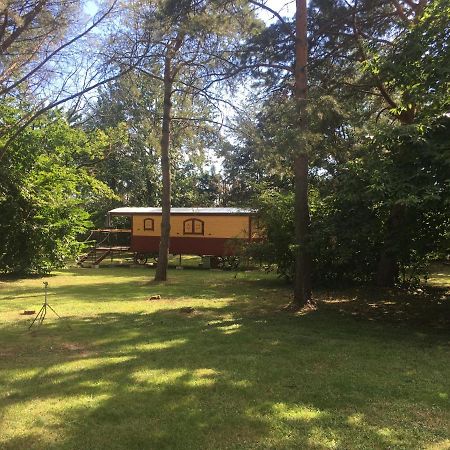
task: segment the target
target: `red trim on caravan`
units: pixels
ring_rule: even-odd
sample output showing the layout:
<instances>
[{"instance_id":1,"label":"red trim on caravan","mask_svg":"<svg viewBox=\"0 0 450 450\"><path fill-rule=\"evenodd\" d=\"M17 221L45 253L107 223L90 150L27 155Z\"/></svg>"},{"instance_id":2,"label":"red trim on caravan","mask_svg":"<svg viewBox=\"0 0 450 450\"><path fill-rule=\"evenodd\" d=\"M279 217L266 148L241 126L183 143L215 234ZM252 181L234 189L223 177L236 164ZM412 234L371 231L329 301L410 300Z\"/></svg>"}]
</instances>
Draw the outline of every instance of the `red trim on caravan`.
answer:
<instances>
[{"instance_id":1,"label":"red trim on caravan","mask_svg":"<svg viewBox=\"0 0 450 450\"><path fill-rule=\"evenodd\" d=\"M187 237L170 237L170 254L212 255L217 256L222 256L233 255L232 240L225 238L209 238ZM131 250L135 252L144 253L157 253L159 249L160 236L132 236L131 241Z\"/></svg>"}]
</instances>

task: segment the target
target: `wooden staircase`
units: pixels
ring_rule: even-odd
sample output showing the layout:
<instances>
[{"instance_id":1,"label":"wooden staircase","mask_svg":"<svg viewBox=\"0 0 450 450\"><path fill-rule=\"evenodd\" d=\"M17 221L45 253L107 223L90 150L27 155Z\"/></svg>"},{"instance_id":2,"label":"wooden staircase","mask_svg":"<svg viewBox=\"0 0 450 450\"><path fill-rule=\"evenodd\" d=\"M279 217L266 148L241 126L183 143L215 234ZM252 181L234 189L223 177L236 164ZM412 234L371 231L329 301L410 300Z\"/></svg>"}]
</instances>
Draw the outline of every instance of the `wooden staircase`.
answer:
<instances>
[{"instance_id":1,"label":"wooden staircase","mask_svg":"<svg viewBox=\"0 0 450 450\"><path fill-rule=\"evenodd\" d=\"M93 230L89 236L85 241L85 243L91 243L92 245L88 252L80 256L77 260L77 264L82 267L91 267L98 266L103 260L109 256L112 258L116 256L130 251L130 245L113 245L118 243L118 239L111 236L119 234L126 234L130 235L132 230L112 229L103 229L99 230Z\"/></svg>"},{"instance_id":2,"label":"wooden staircase","mask_svg":"<svg viewBox=\"0 0 450 450\"><path fill-rule=\"evenodd\" d=\"M111 248L95 247L91 249L90 248L89 252L83 255L78 259L77 264L82 267L99 265L105 258L111 254L112 250Z\"/></svg>"}]
</instances>

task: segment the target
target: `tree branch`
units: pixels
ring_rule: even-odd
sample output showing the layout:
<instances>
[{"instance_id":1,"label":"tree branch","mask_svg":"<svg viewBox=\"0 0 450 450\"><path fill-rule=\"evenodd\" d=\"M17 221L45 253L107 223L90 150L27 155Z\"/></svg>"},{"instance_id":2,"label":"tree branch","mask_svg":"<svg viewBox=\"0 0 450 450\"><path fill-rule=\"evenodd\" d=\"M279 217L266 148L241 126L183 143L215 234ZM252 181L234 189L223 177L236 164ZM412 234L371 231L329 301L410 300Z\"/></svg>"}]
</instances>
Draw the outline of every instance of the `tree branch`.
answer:
<instances>
[{"instance_id":1,"label":"tree branch","mask_svg":"<svg viewBox=\"0 0 450 450\"><path fill-rule=\"evenodd\" d=\"M10 145L13 141L20 133L24 131L26 127L43 114L50 110L67 102L79 96L81 96L107 83L117 79L134 69L130 67L113 76L96 83L76 93L59 100L51 103L35 112L10 136L6 142L0 149L0 161L2 160L8 149Z\"/></svg>"},{"instance_id":2,"label":"tree branch","mask_svg":"<svg viewBox=\"0 0 450 450\"><path fill-rule=\"evenodd\" d=\"M3 54L28 27L34 19L41 11L46 4L47 0L40 0L37 4L34 9L20 18L22 23L0 44L0 54Z\"/></svg>"},{"instance_id":3,"label":"tree branch","mask_svg":"<svg viewBox=\"0 0 450 450\"><path fill-rule=\"evenodd\" d=\"M265 10L271 14L278 19L283 26L294 41L296 39L295 34L289 25L279 13L268 6L267 5L256 0L249 0L249 3L260 8Z\"/></svg>"},{"instance_id":4,"label":"tree branch","mask_svg":"<svg viewBox=\"0 0 450 450\"><path fill-rule=\"evenodd\" d=\"M118 0L114 0L110 7L99 19L92 23L93 24L80 34L76 36L59 47L52 52L45 58L38 65L25 75L11 85L7 87L0 90L0 95L5 95L13 89L18 86L25 81L39 70L57 54L65 48L71 45L80 39L85 36L102 22L111 12L117 3Z\"/></svg>"}]
</instances>

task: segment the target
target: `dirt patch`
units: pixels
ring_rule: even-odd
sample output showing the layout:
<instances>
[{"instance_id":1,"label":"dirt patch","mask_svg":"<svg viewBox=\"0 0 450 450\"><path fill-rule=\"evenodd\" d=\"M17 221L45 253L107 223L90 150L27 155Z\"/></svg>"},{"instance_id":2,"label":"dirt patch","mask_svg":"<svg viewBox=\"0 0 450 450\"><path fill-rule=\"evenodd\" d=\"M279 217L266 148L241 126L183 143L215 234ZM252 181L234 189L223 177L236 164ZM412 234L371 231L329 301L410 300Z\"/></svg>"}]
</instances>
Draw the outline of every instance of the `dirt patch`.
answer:
<instances>
[{"instance_id":1,"label":"dirt patch","mask_svg":"<svg viewBox=\"0 0 450 450\"><path fill-rule=\"evenodd\" d=\"M11 349L6 350L2 349L4 350L0 350L0 359L5 358L11 358L19 355L19 352Z\"/></svg>"},{"instance_id":2,"label":"dirt patch","mask_svg":"<svg viewBox=\"0 0 450 450\"><path fill-rule=\"evenodd\" d=\"M64 352L66 352L72 354L76 354L76 356L86 357L91 356L95 353L95 352L91 350L86 346L79 343L71 342L63 342L57 350Z\"/></svg>"}]
</instances>

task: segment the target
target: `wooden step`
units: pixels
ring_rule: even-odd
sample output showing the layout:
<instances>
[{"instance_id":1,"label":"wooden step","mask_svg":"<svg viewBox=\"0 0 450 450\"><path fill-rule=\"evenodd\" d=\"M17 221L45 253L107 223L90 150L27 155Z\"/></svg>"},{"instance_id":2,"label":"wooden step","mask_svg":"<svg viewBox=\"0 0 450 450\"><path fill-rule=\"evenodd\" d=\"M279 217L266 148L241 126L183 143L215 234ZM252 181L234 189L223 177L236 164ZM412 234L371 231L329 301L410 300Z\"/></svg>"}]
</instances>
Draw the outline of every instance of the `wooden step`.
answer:
<instances>
[{"instance_id":1,"label":"wooden step","mask_svg":"<svg viewBox=\"0 0 450 450\"><path fill-rule=\"evenodd\" d=\"M109 250L103 252L100 256L100 257L97 258L93 264L96 265L101 264L99 263L109 255L111 254L111 250L107 249Z\"/></svg>"}]
</instances>

